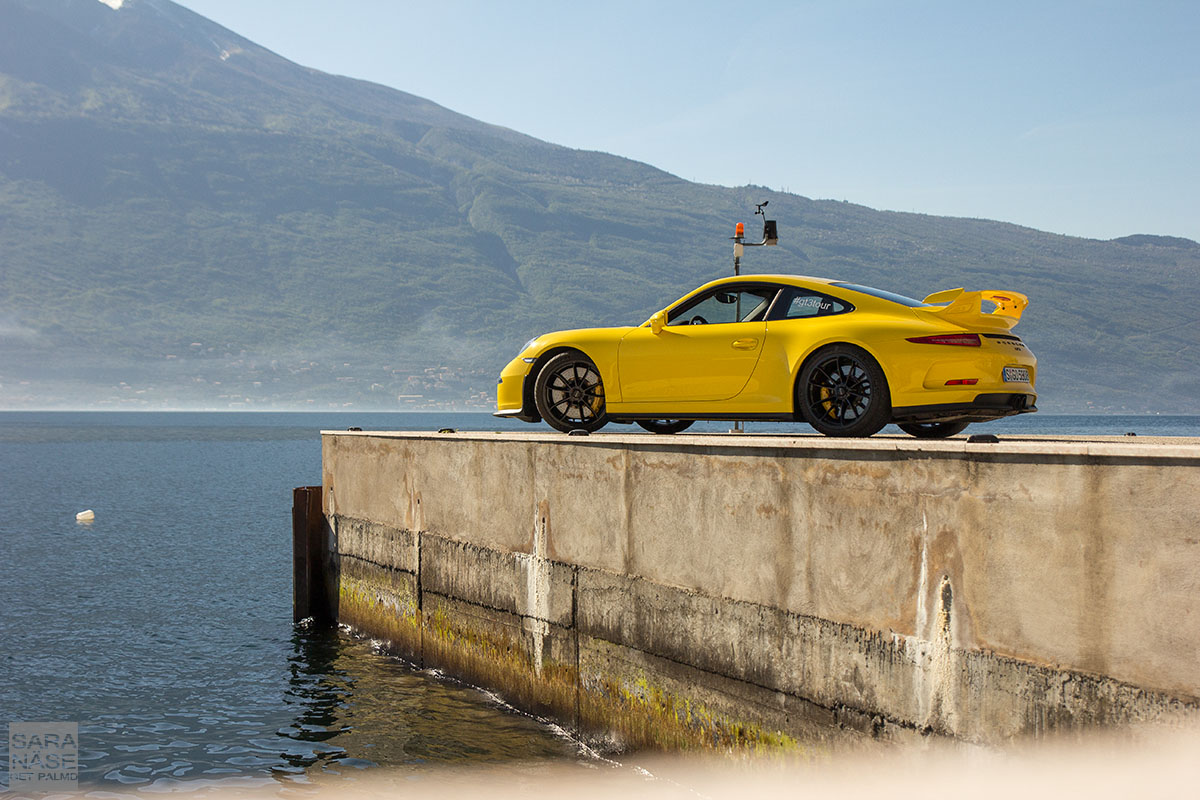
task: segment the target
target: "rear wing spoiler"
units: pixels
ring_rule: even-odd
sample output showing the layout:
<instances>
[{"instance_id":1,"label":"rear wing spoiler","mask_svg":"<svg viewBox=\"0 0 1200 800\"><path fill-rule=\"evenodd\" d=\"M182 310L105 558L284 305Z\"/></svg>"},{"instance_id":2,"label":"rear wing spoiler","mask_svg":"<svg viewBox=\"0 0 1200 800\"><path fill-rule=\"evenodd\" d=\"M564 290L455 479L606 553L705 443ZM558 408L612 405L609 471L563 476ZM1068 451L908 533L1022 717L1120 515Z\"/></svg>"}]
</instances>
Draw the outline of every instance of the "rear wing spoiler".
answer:
<instances>
[{"instance_id":1,"label":"rear wing spoiler","mask_svg":"<svg viewBox=\"0 0 1200 800\"><path fill-rule=\"evenodd\" d=\"M1028 305L1028 297L1017 292L987 290L967 292L962 287L934 293L926 297L923 302L932 306L917 308L917 312L967 328L982 328L1000 330L1010 330L1018 323L1024 310ZM986 301L995 306L991 311L985 311L982 304Z\"/></svg>"}]
</instances>

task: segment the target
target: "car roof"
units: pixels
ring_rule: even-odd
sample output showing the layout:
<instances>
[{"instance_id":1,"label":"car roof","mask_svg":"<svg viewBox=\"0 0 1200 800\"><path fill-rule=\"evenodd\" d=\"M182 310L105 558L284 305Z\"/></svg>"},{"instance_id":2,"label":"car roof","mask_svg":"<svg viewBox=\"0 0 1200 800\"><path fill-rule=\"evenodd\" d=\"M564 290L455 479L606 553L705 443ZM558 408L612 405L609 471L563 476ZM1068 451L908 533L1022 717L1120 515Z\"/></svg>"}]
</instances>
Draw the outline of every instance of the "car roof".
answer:
<instances>
[{"instance_id":1,"label":"car roof","mask_svg":"<svg viewBox=\"0 0 1200 800\"><path fill-rule=\"evenodd\" d=\"M691 298L713 287L737 283L759 283L780 284L810 288L817 287L829 287L829 293L851 303L858 308L868 308L878 311L897 314L897 308L908 307L870 292L861 292L843 280L791 274L752 273L733 276L727 276L713 280L699 287L688 294L683 299Z\"/></svg>"},{"instance_id":2,"label":"car roof","mask_svg":"<svg viewBox=\"0 0 1200 800\"><path fill-rule=\"evenodd\" d=\"M830 285L838 281L835 279L824 278L791 274L769 273L746 273L735 276L728 276L716 279L704 284L704 286L711 286L737 282L753 282L760 281L764 282L781 283L792 285L802 285L806 283L825 285Z\"/></svg>"}]
</instances>

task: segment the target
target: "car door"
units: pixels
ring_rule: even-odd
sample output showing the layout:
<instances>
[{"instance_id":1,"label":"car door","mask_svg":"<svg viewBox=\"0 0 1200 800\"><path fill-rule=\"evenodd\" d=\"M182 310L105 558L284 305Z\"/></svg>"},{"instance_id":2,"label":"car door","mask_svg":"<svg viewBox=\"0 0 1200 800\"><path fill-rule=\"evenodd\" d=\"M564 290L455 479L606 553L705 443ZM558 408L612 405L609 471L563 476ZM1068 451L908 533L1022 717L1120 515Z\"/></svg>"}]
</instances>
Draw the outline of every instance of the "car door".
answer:
<instances>
[{"instance_id":1,"label":"car door","mask_svg":"<svg viewBox=\"0 0 1200 800\"><path fill-rule=\"evenodd\" d=\"M746 384L762 351L766 336L766 314L778 288L766 285L725 285L713 289L671 310L666 324L657 335L648 327L635 328L622 339L618 351L618 375L623 403L722 401L736 396Z\"/></svg>"}]
</instances>

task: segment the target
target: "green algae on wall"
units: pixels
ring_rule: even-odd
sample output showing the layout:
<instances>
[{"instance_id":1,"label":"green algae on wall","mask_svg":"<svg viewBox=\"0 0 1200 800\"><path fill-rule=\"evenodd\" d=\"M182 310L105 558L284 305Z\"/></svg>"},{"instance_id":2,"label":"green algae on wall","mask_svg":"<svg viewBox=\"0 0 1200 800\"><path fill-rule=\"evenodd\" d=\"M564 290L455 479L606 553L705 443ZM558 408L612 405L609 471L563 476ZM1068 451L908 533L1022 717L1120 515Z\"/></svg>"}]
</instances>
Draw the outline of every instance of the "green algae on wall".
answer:
<instances>
[{"instance_id":1,"label":"green algae on wall","mask_svg":"<svg viewBox=\"0 0 1200 800\"><path fill-rule=\"evenodd\" d=\"M459 679L495 691L514 706L555 719L581 733L615 738L626 748L664 750L715 750L801 754L805 751L794 737L747 721L736 720L712 710L705 704L662 688L645 672L630 680L624 676L595 674L581 676L579 666L579 635L573 626L563 626L421 590L417 575L346 555L340 556L338 621L364 634L385 641L394 653L422 667L435 667Z\"/></svg>"}]
</instances>

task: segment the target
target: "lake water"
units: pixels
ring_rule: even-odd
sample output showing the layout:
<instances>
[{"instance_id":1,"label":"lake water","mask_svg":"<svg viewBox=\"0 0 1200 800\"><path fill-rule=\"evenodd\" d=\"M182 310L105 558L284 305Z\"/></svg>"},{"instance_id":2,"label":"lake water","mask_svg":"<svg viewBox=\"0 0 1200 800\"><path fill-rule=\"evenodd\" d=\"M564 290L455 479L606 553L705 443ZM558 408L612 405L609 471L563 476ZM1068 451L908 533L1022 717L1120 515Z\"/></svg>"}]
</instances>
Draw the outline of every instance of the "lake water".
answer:
<instances>
[{"instance_id":1,"label":"lake water","mask_svg":"<svg viewBox=\"0 0 1200 800\"><path fill-rule=\"evenodd\" d=\"M239 784L301 779L312 770L350 772L376 764L424 769L428 765L582 759L580 748L555 728L511 711L481 692L415 670L346 635L294 630L291 621L290 507L292 487L320 483L319 429L385 420L285 414L0 413L0 545L0 721L79 721L83 785L164 789L185 782L222 780ZM386 425L428 427L442 420L389 416ZM0 772L8 768L7 731L0 731ZM93 524L76 524L75 513L91 507L97 514Z\"/></svg>"},{"instance_id":2,"label":"lake water","mask_svg":"<svg viewBox=\"0 0 1200 800\"><path fill-rule=\"evenodd\" d=\"M194 788L216 781L242 785L308 781L314 776L352 776L375 765L411 770L415 777L440 765L592 764L595 756L552 725L512 711L488 694L413 668L344 633L312 633L291 624L290 508L292 487L320 484L320 429L372 429L549 430L479 414L132 413L0 412L0 565L0 722L73 721L80 723L81 785L110 791ZM1091 417L1027 415L972 428L1004 434L1200 435L1199 417ZM807 425L749 424L748 430L808 433ZM7 737L0 731L0 773L8 766ZM76 523L75 512L91 508L97 515L91 524ZM701 423L697 430L728 430L729 423Z\"/></svg>"}]
</instances>

